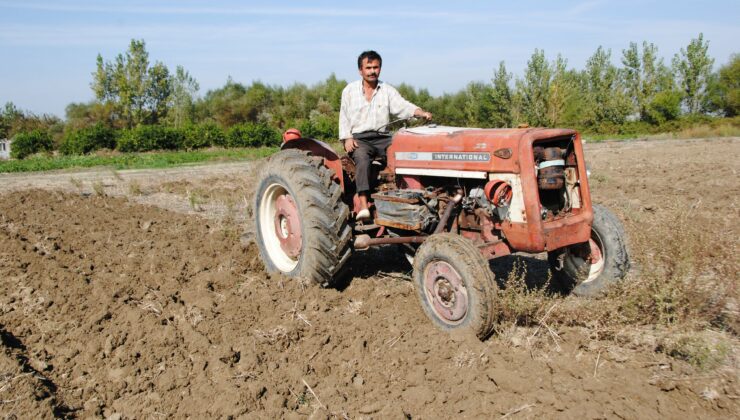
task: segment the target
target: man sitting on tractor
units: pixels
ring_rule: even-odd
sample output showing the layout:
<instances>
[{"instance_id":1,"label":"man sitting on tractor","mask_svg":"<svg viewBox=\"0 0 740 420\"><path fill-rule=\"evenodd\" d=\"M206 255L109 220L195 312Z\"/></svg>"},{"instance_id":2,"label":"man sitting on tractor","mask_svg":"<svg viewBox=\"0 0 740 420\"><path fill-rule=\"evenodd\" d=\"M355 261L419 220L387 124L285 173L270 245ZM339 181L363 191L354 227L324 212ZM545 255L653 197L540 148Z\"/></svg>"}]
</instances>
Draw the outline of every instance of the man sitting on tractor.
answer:
<instances>
[{"instance_id":1,"label":"man sitting on tractor","mask_svg":"<svg viewBox=\"0 0 740 420\"><path fill-rule=\"evenodd\" d=\"M367 220L371 216L368 206L368 198L370 191L370 165L375 158L384 159L391 140L390 136L355 136L356 134L375 131L388 125L391 113L399 118L420 117L431 120L432 114L405 100L395 88L379 80L383 60L376 51L364 51L358 58L358 70L362 79L348 84L342 92L339 122L339 137L343 142L345 151L353 158L356 167L355 178L360 207L356 217L359 220Z\"/></svg>"}]
</instances>

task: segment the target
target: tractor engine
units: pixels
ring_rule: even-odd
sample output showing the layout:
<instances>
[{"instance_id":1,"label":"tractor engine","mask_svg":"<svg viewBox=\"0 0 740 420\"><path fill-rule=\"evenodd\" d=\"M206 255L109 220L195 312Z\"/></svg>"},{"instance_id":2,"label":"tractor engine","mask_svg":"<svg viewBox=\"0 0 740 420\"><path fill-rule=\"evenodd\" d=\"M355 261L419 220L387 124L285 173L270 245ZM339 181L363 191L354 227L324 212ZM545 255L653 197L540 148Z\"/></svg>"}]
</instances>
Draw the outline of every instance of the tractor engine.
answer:
<instances>
[{"instance_id":1,"label":"tractor engine","mask_svg":"<svg viewBox=\"0 0 740 420\"><path fill-rule=\"evenodd\" d=\"M578 187L578 171L575 151L570 138L536 143L533 149L533 155L537 176L537 184L539 197L542 208L542 220L548 220L570 211L574 208L580 208L580 196Z\"/></svg>"}]
</instances>

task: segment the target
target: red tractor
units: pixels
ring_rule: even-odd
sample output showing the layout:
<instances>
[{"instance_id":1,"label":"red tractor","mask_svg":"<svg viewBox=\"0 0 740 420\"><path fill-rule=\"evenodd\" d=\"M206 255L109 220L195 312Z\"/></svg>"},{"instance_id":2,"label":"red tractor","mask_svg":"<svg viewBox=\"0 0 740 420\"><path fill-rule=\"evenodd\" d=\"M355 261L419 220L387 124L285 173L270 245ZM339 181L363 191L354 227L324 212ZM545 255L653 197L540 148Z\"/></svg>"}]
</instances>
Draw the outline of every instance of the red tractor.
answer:
<instances>
[{"instance_id":1,"label":"red tractor","mask_svg":"<svg viewBox=\"0 0 740 420\"><path fill-rule=\"evenodd\" d=\"M624 277L630 265L622 224L607 208L592 204L580 133L573 130L533 128L501 129L456 128L430 125L396 131L385 162L377 162L377 181L372 198L373 221L355 221L354 163L347 155L341 157L325 143L288 131L281 151L270 158L257 181L254 206L257 245L268 270L292 277L308 278L324 286L331 286L342 276L352 253L380 245L400 244L413 262L413 280L425 312L436 325L447 330L470 329L483 339L492 332L498 288L488 260L516 252L547 253L555 283L573 290L576 295L593 296Z\"/></svg>"}]
</instances>

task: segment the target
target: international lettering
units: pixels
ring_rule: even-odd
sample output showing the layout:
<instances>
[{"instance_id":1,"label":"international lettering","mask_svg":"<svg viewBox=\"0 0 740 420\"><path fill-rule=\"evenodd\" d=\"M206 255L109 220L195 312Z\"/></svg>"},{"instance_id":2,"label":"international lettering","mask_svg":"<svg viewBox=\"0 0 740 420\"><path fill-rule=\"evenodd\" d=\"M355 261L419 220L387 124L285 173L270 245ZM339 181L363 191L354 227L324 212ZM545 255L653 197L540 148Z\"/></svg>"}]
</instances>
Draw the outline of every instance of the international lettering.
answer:
<instances>
[{"instance_id":1,"label":"international lettering","mask_svg":"<svg viewBox=\"0 0 740 420\"><path fill-rule=\"evenodd\" d=\"M441 161L464 161L481 162L485 162L490 161L490 153L432 153L432 160Z\"/></svg>"}]
</instances>

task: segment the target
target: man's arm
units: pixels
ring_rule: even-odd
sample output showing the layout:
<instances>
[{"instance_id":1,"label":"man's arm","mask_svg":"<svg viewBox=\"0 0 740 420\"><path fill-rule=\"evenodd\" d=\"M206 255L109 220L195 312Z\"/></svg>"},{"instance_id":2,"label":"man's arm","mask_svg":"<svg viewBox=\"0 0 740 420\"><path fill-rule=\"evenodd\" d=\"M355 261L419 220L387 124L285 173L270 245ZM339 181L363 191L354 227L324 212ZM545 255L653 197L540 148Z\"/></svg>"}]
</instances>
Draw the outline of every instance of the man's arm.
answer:
<instances>
[{"instance_id":1,"label":"man's arm","mask_svg":"<svg viewBox=\"0 0 740 420\"><path fill-rule=\"evenodd\" d=\"M350 102L349 99L349 94L346 88L342 91L339 120L339 138L343 143L344 148L347 153L350 153L355 150L357 146L356 141L352 138L351 127L351 121L349 115Z\"/></svg>"},{"instance_id":2,"label":"man's arm","mask_svg":"<svg viewBox=\"0 0 740 420\"><path fill-rule=\"evenodd\" d=\"M349 109L350 105L349 96L347 89L345 88L342 93L339 117L339 139L343 140L351 137L351 121L349 115Z\"/></svg>"},{"instance_id":3,"label":"man's arm","mask_svg":"<svg viewBox=\"0 0 740 420\"><path fill-rule=\"evenodd\" d=\"M414 116L421 117L431 121L432 117L432 114L424 110L403 98L397 90L391 86L385 85L388 87L389 103L389 110L391 114L396 115L400 118L408 118Z\"/></svg>"}]
</instances>

